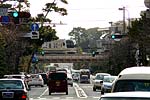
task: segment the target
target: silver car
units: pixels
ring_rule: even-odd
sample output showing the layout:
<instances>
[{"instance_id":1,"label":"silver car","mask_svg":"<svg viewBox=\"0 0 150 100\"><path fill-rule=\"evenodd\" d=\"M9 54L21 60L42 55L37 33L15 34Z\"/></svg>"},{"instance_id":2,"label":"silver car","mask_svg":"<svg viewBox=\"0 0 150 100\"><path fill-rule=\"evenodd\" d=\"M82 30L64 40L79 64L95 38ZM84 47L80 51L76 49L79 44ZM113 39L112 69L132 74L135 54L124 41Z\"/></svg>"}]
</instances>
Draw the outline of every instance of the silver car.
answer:
<instances>
[{"instance_id":1,"label":"silver car","mask_svg":"<svg viewBox=\"0 0 150 100\"><path fill-rule=\"evenodd\" d=\"M94 79L93 80L93 91L96 91L98 88L100 91L103 83L104 76L110 76L110 74L106 73L97 73Z\"/></svg>"}]
</instances>

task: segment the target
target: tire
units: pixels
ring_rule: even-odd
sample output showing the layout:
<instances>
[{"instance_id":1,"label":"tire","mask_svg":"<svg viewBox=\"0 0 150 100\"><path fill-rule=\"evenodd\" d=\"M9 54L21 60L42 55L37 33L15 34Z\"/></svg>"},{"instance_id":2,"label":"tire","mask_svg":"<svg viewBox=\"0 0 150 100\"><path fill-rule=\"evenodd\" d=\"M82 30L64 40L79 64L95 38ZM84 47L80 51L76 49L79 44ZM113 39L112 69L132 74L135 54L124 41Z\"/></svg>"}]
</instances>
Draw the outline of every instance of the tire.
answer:
<instances>
[{"instance_id":1,"label":"tire","mask_svg":"<svg viewBox=\"0 0 150 100\"><path fill-rule=\"evenodd\" d=\"M104 90L101 90L101 95L104 95Z\"/></svg>"},{"instance_id":2,"label":"tire","mask_svg":"<svg viewBox=\"0 0 150 100\"><path fill-rule=\"evenodd\" d=\"M68 91L66 91L66 95L68 95Z\"/></svg>"},{"instance_id":3,"label":"tire","mask_svg":"<svg viewBox=\"0 0 150 100\"><path fill-rule=\"evenodd\" d=\"M73 87L73 84L69 85L72 87Z\"/></svg>"},{"instance_id":4,"label":"tire","mask_svg":"<svg viewBox=\"0 0 150 100\"><path fill-rule=\"evenodd\" d=\"M51 91L49 91L49 95L51 95Z\"/></svg>"},{"instance_id":5,"label":"tire","mask_svg":"<svg viewBox=\"0 0 150 100\"><path fill-rule=\"evenodd\" d=\"M97 88L93 87L93 91L96 91L96 89Z\"/></svg>"}]
</instances>

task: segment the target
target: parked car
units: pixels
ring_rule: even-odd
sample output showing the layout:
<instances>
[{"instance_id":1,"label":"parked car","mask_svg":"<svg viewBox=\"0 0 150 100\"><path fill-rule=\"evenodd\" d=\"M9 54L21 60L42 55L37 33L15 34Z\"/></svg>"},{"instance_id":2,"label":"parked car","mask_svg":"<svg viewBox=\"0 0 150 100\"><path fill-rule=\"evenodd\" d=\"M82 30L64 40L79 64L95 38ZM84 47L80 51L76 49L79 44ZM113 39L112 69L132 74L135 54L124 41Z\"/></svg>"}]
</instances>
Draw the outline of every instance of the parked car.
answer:
<instances>
[{"instance_id":1,"label":"parked car","mask_svg":"<svg viewBox=\"0 0 150 100\"><path fill-rule=\"evenodd\" d=\"M28 86L39 86L43 87L44 85L44 81L41 75L39 74L31 74L31 81L28 82Z\"/></svg>"},{"instance_id":2,"label":"parked car","mask_svg":"<svg viewBox=\"0 0 150 100\"><path fill-rule=\"evenodd\" d=\"M0 79L0 100L29 100L29 92L28 94L29 89L27 84L22 79L10 78L2 78L4 79Z\"/></svg>"},{"instance_id":3,"label":"parked car","mask_svg":"<svg viewBox=\"0 0 150 100\"><path fill-rule=\"evenodd\" d=\"M48 81L49 95L51 95L51 93L58 92L65 92L67 96L68 94L68 84L67 77L67 73L61 72L51 72L50 74L49 72Z\"/></svg>"},{"instance_id":4,"label":"parked car","mask_svg":"<svg viewBox=\"0 0 150 100\"><path fill-rule=\"evenodd\" d=\"M108 93L101 96L99 100L150 100L150 92L145 92L135 91L137 92L133 91L135 92L122 92Z\"/></svg>"},{"instance_id":5,"label":"parked car","mask_svg":"<svg viewBox=\"0 0 150 100\"><path fill-rule=\"evenodd\" d=\"M117 80L117 76L104 76L103 83L101 87L101 94L107 93L111 92L112 85L115 80L116 78Z\"/></svg>"},{"instance_id":6,"label":"parked car","mask_svg":"<svg viewBox=\"0 0 150 100\"><path fill-rule=\"evenodd\" d=\"M106 73L98 73L94 76L96 77L93 79L93 91L97 91L95 90L98 89L100 90L103 82L104 76L110 76L110 74Z\"/></svg>"},{"instance_id":7,"label":"parked car","mask_svg":"<svg viewBox=\"0 0 150 100\"><path fill-rule=\"evenodd\" d=\"M118 78L114 81L111 92L118 92L133 91L149 91L150 93L150 67L148 66L143 66L137 67L137 66L135 67L130 67L123 70L119 73Z\"/></svg>"}]
</instances>

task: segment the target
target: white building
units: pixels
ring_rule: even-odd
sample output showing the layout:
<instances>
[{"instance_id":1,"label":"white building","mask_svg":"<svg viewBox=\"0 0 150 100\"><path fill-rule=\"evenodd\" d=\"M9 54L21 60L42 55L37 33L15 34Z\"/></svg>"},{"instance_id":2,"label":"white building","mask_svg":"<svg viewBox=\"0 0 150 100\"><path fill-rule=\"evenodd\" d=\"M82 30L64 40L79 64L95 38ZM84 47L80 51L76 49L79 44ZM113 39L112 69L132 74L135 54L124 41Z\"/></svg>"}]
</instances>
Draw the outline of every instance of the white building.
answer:
<instances>
[{"instance_id":1,"label":"white building","mask_svg":"<svg viewBox=\"0 0 150 100\"><path fill-rule=\"evenodd\" d=\"M56 40L48 42L44 42L44 45L43 43L42 48L56 48L60 49L67 48L66 41L65 39L58 39L60 40Z\"/></svg>"}]
</instances>

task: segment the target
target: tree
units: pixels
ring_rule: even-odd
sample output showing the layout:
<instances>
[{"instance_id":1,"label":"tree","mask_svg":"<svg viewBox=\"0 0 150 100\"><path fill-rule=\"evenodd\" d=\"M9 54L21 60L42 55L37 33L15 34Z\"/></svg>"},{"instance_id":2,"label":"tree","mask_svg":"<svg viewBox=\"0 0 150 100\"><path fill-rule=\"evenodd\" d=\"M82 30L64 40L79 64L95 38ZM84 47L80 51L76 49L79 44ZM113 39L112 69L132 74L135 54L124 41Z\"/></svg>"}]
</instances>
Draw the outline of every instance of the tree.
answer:
<instances>
[{"instance_id":1,"label":"tree","mask_svg":"<svg viewBox=\"0 0 150 100\"><path fill-rule=\"evenodd\" d=\"M147 61L146 56L149 55L150 55L150 45L149 47L150 39L150 21L149 21L150 19L148 18L146 18L146 14L145 14L140 17L142 18L136 19L136 20L132 22L132 26L133 27L129 28L129 35L131 39L132 40L139 46L136 48L140 50L140 57L142 61L142 63L141 61L142 65L147 65Z\"/></svg>"},{"instance_id":2,"label":"tree","mask_svg":"<svg viewBox=\"0 0 150 100\"><path fill-rule=\"evenodd\" d=\"M4 38L0 32L0 77L4 77L2 76L7 73L4 73L7 71L5 70L9 70L5 68L7 68L6 64L6 60L5 56L6 58L5 47L6 43Z\"/></svg>"}]
</instances>

